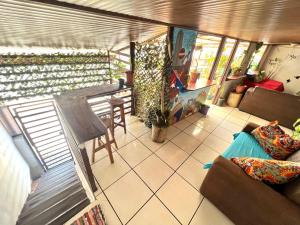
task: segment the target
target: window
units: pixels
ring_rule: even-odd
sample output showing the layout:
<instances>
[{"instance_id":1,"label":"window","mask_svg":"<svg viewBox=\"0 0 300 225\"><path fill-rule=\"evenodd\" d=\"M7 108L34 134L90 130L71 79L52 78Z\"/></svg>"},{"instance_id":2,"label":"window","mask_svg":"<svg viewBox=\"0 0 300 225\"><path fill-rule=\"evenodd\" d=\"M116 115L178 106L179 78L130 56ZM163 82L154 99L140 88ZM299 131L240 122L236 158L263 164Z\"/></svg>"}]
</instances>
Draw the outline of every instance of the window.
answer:
<instances>
[{"instance_id":1,"label":"window","mask_svg":"<svg viewBox=\"0 0 300 225\"><path fill-rule=\"evenodd\" d=\"M208 79L210 74L211 69L213 65L221 40L221 38L219 37L204 35L199 34L197 39L196 42L195 50L193 54L193 58L190 71L200 73L200 77L203 78Z\"/></svg>"},{"instance_id":2,"label":"window","mask_svg":"<svg viewBox=\"0 0 300 225\"><path fill-rule=\"evenodd\" d=\"M222 80L223 75L227 67L228 61L234 47L236 40L234 39L226 38L223 50L218 63L213 79L216 84L217 85L212 86L208 94L207 101L207 103L211 103L220 86L219 86Z\"/></svg>"},{"instance_id":3,"label":"window","mask_svg":"<svg viewBox=\"0 0 300 225\"><path fill-rule=\"evenodd\" d=\"M226 69L226 67L228 63L228 61L234 47L236 40L234 39L226 38L226 40L224 46L219 62L215 73L214 78L216 81L220 79L224 73Z\"/></svg>"},{"instance_id":4,"label":"window","mask_svg":"<svg viewBox=\"0 0 300 225\"><path fill-rule=\"evenodd\" d=\"M263 55L267 48L267 45L264 45L262 46L257 50L253 53L251 60L250 60L247 73L252 74L256 72L254 71L257 71L259 64Z\"/></svg>"},{"instance_id":5,"label":"window","mask_svg":"<svg viewBox=\"0 0 300 225\"><path fill-rule=\"evenodd\" d=\"M231 73L233 73L240 68L240 67L245 56L247 51L250 44L249 42L241 41L238 46L232 61L231 66Z\"/></svg>"}]
</instances>

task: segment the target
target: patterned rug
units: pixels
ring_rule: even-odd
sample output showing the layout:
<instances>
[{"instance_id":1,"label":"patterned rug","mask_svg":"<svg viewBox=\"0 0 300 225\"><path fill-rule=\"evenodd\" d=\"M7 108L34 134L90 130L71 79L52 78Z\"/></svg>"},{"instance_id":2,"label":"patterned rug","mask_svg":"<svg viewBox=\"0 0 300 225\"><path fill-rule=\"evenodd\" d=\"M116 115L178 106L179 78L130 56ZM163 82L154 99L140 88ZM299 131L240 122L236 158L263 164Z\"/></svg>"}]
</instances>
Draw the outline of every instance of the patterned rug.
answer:
<instances>
[{"instance_id":1,"label":"patterned rug","mask_svg":"<svg viewBox=\"0 0 300 225\"><path fill-rule=\"evenodd\" d=\"M87 212L84 213L84 215L75 220L71 225L105 225L105 219L101 209L99 205L97 205L95 206Z\"/></svg>"}]
</instances>

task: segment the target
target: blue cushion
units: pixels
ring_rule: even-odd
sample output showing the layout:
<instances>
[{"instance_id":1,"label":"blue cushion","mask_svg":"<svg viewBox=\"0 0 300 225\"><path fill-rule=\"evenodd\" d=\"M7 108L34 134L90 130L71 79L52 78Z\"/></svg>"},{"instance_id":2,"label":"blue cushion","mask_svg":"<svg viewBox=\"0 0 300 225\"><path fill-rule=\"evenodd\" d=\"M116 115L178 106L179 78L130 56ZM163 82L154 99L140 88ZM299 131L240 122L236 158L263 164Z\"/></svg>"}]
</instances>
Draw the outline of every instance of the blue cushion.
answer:
<instances>
[{"instance_id":1,"label":"blue cushion","mask_svg":"<svg viewBox=\"0 0 300 225\"><path fill-rule=\"evenodd\" d=\"M235 157L250 157L266 159L272 159L272 157L266 153L253 136L245 132L241 132L233 135L234 136L234 140L233 142L222 155L224 157L228 159ZM212 162L210 163L206 163L204 166L205 169L211 168L211 167L213 163Z\"/></svg>"}]
</instances>

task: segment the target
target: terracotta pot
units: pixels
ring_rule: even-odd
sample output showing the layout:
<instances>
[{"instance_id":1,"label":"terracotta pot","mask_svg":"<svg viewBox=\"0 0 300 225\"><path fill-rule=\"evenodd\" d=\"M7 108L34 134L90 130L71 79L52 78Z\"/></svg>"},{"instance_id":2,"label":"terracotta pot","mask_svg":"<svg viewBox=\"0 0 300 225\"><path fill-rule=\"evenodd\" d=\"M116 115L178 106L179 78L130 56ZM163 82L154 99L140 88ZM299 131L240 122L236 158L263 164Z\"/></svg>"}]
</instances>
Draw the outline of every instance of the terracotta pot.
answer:
<instances>
[{"instance_id":1,"label":"terracotta pot","mask_svg":"<svg viewBox=\"0 0 300 225\"><path fill-rule=\"evenodd\" d=\"M236 88L236 93L243 93L247 87L246 85L238 85Z\"/></svg>"},{"instance_id":2,"label":"terracotta pot","mask_svg":"<svg viewBox=\"0 0 300 225\"><path fill-rule=\"evenodd\" d=\"M191 87L195 86L196 83L198 78L199 78L200 74L201 73L196 72L192 72L190 73L189 82L189 86Z\"/></svg>"},{"instance_id":3,"label":"terracotta pot","mask_svg":"<svg viewBox=\"0 0 300 225\"><path fill-rule=\"evenodd\" d=\"M157 127L154 125L152 125L152 141L159 143L163 143L166 140L167 136L167 127L162 127L164 128Z\"/></svg>"},{"instance_id":4,"label":"terracotta pot","mask_svg":"<svg viewBox=\"0 0 300 225\"><path fill-rule=\"evenodd\" d=\"M127 71L125 72L126 74L126 81L127 79L126 85L131 86L133 85L133 75L132 71Z\"/></svg>"}]
</instances>

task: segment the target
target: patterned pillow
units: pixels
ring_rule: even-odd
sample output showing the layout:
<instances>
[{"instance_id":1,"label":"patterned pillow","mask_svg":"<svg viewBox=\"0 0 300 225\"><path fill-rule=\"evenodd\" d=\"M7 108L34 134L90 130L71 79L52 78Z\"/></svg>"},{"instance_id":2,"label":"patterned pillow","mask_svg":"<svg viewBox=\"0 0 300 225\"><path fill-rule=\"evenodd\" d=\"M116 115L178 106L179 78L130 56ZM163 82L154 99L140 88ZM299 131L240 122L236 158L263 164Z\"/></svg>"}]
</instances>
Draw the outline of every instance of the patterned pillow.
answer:
<instances>
[{"instance_id":1,"label":"patterned pillow","mask_svg":"<svg viewBox=\"0 0 300 225\"><path fill-rule=\"evenodd\" d=\"M273 121L275 122L272 122L268 125L259 127L252 131L252 134L263 148L272 158L277 159L283 160L287 158L288 156L297 151L300 149L300 141L295 140L292 138L281 129L278 125L278 121Z\"/></svg>"},{"instance_id":2,"label":"patterned pillow","mask_svg":"<svg viewBox=\"0 0 300 225\"><path fill-rule=\"evenodd\" d=\"M300 163L294 162L277 160L273 160L254 158L242 157L244 158L231 158L231 160L245 171L248 175L257 180L264 181L271 184L281 184L286 183L300 175Z\"/></svg>"}]
</instances>

